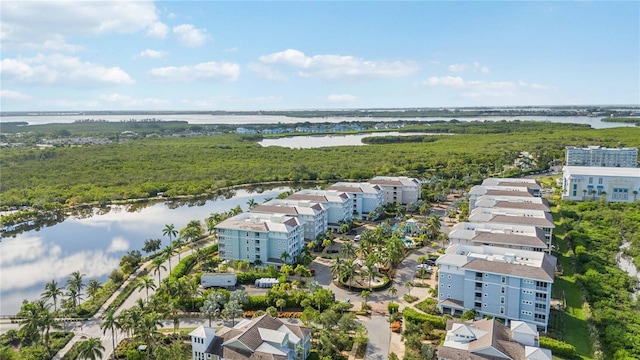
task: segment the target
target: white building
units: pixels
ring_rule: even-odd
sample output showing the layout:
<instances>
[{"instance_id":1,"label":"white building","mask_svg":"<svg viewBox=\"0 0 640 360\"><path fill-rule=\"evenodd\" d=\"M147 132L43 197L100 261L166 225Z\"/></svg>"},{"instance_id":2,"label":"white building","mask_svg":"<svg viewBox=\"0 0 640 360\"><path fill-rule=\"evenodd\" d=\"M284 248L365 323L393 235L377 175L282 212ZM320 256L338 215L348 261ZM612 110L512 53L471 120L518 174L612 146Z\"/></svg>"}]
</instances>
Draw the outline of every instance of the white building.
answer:
<instances>
[{"instance_id":1,"label":"white building","mask_svg":"<svg viewBox=\"0 0 640 360\"><path fill-rule=\"evenodd\" d=\"M283 264L281 256L284 252L290 256L286 259L286 263L292 263L297 255L301 253L304 245L304 228L302 223L298 218L279 214L243 213L220 222L216 227L219 245L219 256L225 260L233 260L248 261L253 264L258 260L264 265L272 264L278 266Z\"/></svg>"},{"instance_id":2,"label":"white building","mask_svg":"<svg viewBox=\"0 0 640 360\"><path fill-rule=\"evenodd\" d=\"M566 200L576 200L580 201L598 199L606 192L606 200L610 202L632 202L638 199L638 194L640 191L640 168L624 168L581 166L566 166L563 168L562 193L562 198Z\"/></svg>"},{"instance_id":3,"label":"white building","mask_svg":"<svg viewBox=\"0 0 640 360\"><path fill-rule=\"evenodd\" d=\"M338 182L327 188L329 190L334 190L348 193L353 199L353 215L362 218L368 218L368 214L375 211L380 206L384 206L384 192L379 185L367 183L341 182Z\"/></svg>"},{"instance_id":4,"label":"white building","mask_svg":"<svg viewBox=\"0 0 640 360\"><path fill-rule=\"evenodd\" d=\"M549 212L538 210L510 209L503 208L499 209L493 208L475 208L471 213L469 217L469 222L482 223L492 223L510 225L523 225L536 226L544 231L547 243L550 243L552 239L552 233L555 226L552 216Z\"/></svg>"},{"instance_id":5,"label":"white building","mask_svg":"<svg viewBox=\"0 0 640 360\"><path fill-rule=\"evenodd\" d=\"M463 322L449 319L446 326L447 331L444 342L438 349L438 360L458 360L462 359L475 360L498 359L527 360L552 360L551 350L539 347L539 334L535 326L522 321L512 321L510 328L493 319L486 319Z\"/></svg>"},{"instance_id":6,"label":"white building","mask_svg":"<svg viewBox=\"0 0 640 360\"><path fill-rule=\"evenodd\" d=\"M488 178L484 179L482 185L487 186L503 186L526 187L535 197L540 197L542 188L540 184L537 180L533 179L523 178Z\"/></svg>"},{"instance_id":7,"label":"white building","mask_svg":"<svg viewBox=\"0 0 640 360\"><path fill-rule=\"evenodd\" d=\"M546 331L549 318L551 294L557 259L547 253L486 246L471 246L458 244L450 246L436 262L438 266L438 302L441 313L460 314L469 309L477 311L481 317L488 315L501 320L508 325L513 321L522 321L534 324L542 331Z\"/></svg>"},{"instance_id":8,"label":"white building","mask_svg":"<svg viewBox=\"0 0 640 360\"><path fill-rule=\"evenodd\" d=\"M509 197L502 197L488 196L484 195L476 199L474 208L499 208L510 209L537 210L551 212L548 203L545 199L538 197L531 198Z\"/></svg>"},{"instance_id":9,"label":"white building","mask_svg":"<svg viewBox=\"0 0 640 360\"><path fill-rule=\"evenodd\" d=\"M537 197L525 186L499 186L477 185L471 188L468 194L469 196L469 211L471 211L475 208L475 204L478 198L482 196L493 197L507 197L530 198Z\"/></svg>"},{"instance_id":10,"label":"white building","mask_svg":"<svg viewBox=\"0 0 640 360\"><path fill-rule=\"evenodd\" d=\"M367 182L371 184L379 185L384 191L384 200L385 204L399 203L405 205L417 201L421 195L421 185L420 181L414 178L404 177L395 177L377 176Z\"/></svg>"},{"instance_id":11,"label":"white building","mask_svg":"<svg viewBox=\"0 0 640 360\"><path fill-rule=\"evenodd\" d=\"M289 324L268 315L264 315L250 320L243 320L231 328L224 326L217 331L212 328L201 326L190 333L192 341L192 360L223 360L227 359L240 360L244 359L251 360L256 359L301 360L306 359L309 353L311 344L311 330L305 327Z\"/></svg>"},{"instance_id":12,"label":"white building","mask_svg":"<svg viewBox=\"0 0 640 360\"><path fill-rule=\"evenodd\" d=\"M342 191L330 190L319 190L305 189L295 193L286 198L288 200L299 200L320 203L327 209L328 223L328 228L338 230L343 223L351 221L353 217L353 198L348 194Z\"/></svg>"},{"instance_id":13,"label":"white building","mask_svg":"<svg viewBox=\"0 0 640 360\"><path fill-rule=\"evenodd\" d=\"M638 148L609 148L597 146L591 146L584 148L570 146L566 148L566 153L565 166L583 166L606 167L625 167L632 168L637 167L638 161Z\"/></svg>"},{"instance_id":14,"label":"white building","mask_svg":"<svg viewBox=\"0 0 640 360\"><path fill-rule=\"evenodd\" d=\"M257 206L250 211L254 213L273 213L286 215L296 217L302 221L305 229L304 236L305 240L310 241L315 240L319 234L326 233L327 229L328 219L327 210L323 204L301 200L288 200L274 199Z\"/></svg>"},{"instance_id":15,"label":"white building","mask_svg":"<svg viewBox=\"0 0 640 360\"><path fill-rule=\"evenodd\" d=\"M492 246L540 252L545 251L550 252L549 245L545 239L545 235L543 230L534 226L494 224L495 223L476 223L462 222L454 225L448 236L451 244L456 244L476 246Z\"/></svg>"}]
</instances>

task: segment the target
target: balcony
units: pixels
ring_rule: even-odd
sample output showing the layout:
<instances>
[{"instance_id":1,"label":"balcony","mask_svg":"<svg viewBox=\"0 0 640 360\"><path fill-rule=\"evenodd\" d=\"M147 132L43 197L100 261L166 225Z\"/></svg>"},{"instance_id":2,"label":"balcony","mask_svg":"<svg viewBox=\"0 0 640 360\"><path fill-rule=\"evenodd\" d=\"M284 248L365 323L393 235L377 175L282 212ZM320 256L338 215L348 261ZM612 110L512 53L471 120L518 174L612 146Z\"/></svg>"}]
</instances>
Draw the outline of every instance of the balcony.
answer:
<instances>
[{"instance_id":1,"label":"balcony","mask_svg":"<svg viewBox=\"0 0 640 360\"><path fill-rule=\"evenodd\" d=\"M548 287L544 287L536 286L536 291L537 291L545 292L546 293L548 289L546 288Z\"/></svg>"},{"instance_id":2,"label":"balcony","mask_svg":"<svg viewBox=\"0 0 640 360\"><path fill-rule=\"evenodd\" d=\"M482 286L475 286L475 291L482 291Z\"/></svg>"}]
</instances>

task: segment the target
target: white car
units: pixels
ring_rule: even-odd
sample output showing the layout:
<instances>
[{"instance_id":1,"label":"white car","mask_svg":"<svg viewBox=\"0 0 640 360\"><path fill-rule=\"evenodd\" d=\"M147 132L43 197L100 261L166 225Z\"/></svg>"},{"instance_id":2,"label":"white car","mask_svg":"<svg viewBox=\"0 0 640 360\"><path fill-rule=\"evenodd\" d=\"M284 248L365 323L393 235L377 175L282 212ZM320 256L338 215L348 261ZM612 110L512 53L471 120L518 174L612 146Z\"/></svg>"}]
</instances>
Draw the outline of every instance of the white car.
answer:
<instances>
[{"instance_id":1,"label":"white car","mask_svg":"<svg viewBox=\"0 0 640 360\"><path fill-rule=\"evenodd\" d=\"M356 241L356 242L361 240L361 235L357 235L354 237L354 241Z\"/></svg>"},{"instance_id":2,"label":"white car","mask_svg":"<svg viewBox=\"0 0 640 360\"><path fill-rule=\"evenodd\" d=\"M423 268L428 272L430 272L432 271L432 267L428 265L424 264L418 264L416 268L416 270L419 270Z\"/></svg>"}]
</instances>

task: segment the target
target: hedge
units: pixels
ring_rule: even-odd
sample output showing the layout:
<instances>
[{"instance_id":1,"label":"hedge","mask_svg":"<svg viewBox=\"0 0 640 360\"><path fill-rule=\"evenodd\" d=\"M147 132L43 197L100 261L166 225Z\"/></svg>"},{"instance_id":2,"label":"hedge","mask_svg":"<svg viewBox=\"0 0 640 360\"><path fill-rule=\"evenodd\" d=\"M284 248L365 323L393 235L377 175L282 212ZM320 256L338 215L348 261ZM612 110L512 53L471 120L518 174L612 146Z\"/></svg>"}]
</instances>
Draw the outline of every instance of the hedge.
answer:
<instances>
[{"instance_id":1,"label":"hedge","mask_svg":"<svg viewBox=\"0 0 640 360\"><path fill-rule=\"evenodd\" d=\"M251 272L238 272L240 273L236 273L237 277L237 282L240 284L249 284L253 285L257 279L268 278L272 278L271 274L267 273Z\"/></svg>"},{"instance_id":2,"label":"hedge","mask_svg":"<svg viewBox=\"0 0 640 360\"><path fill-rule=\"evenodd\" d=\"M552 338L540 336L539 343L540 347L549 349L555 355L570 359L579 358L576 348L572 345Z\"/></svg>"},{"instance_id":3,"label":"hedge","mask_svg":"<svg viewBox=\"0 0 640 360\"><path fill-rule=\"evenodd\" d=\"M419 325L425 322L429 322L435 329L445 329L447 320L443 317L420 313L415 310L411 308L405 308L403 311L403 315L406 320Z\"/></svg>"}]
</instances>

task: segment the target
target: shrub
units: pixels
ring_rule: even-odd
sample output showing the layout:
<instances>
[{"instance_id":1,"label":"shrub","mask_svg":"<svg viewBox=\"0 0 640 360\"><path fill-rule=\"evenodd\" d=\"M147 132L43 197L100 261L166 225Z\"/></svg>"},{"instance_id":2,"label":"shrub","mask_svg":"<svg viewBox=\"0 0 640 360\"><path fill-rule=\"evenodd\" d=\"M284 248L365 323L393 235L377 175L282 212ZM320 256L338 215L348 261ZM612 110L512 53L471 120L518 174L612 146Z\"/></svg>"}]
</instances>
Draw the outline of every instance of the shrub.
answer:
<instances>
[{"instance_id":1,"label":"shrub","mask_svg":"<svg viewBox=\"0 0 640 360\"><path fill-rule=\"evenodd\" d=\"M397 313L399 308L399 304L389 302L387 306L389 314Z\"/></svg>"},{"instance_id":2,"label":"shrub","mask_svg":"<svg viewBox=\"0 0 640 360\"><path fill-rule=\"evenodd\" d=\"M426 321L430 323L434 328L439 329L446 329L446 319L443 317L426 314L422 314L411 308L404 308L403 315L406 320L416 324L421 324Z\"/></svg>"},{"instance_id":3,"label":"shrub","mask_svg":"<svg viewBox=\"0 0 640 360\"><path fill-rule=\"evenodd\" d=\"M437 304L437 300L436 300L432 298L427 298L421 302L416 304L415 307L420 310L428 314L434 315L438 315L440 313Z\"/></svg>"},{"instance_id":4,"label":"shrub","mask_svg":"<svg viewBox=\"0 0 640 360\"><path fill-rule=\"evenodd\" d=\"M254 296L249 296L249 303L245 304L244 308L250 310L257 310L261 309L263 310L267 308L268 306L268 297L265 295L256 295Z\"/></svg>"},{"instance_id":5,"label":"shrub","mask_svg":"<svg viewBox=\"0 0 640 360\"><path fill-rule=\"evenodd\" d=\"M540 336L539 341L540 347L546 348L552 351L553 354L559 356L572 359L579 357L576 349L574 346L558 340L546 337Z\"/></svg>"},{"instance_id":6,"label":"shrub","mask_svg":"<svg viewBox=\"0 0 640 360\"><path fill-rule=\"evenodd\" d=\"M404 300L410 303L412 303L418 300L418 297L416 296L411 295L407 294L404 294L403 299L404 297Z\"/></svg>"}]
</instances>

